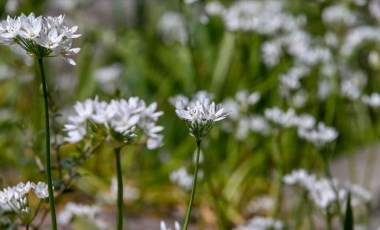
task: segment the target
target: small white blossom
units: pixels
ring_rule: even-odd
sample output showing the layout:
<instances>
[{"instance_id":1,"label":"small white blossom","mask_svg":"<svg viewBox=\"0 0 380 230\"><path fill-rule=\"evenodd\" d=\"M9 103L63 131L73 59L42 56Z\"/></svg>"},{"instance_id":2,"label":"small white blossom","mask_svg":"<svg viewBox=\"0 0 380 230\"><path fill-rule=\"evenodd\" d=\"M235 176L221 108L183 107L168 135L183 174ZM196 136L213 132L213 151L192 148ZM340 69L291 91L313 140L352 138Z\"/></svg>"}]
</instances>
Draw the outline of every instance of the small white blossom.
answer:
<instances>
[{"instance_id":1,"label":"small white blossom","mask_svg":"<svg viewBox=\"0 0 380 230\"><path fill-rule=\"evenodd\" d=\"M79 216L84 217L91 221L97 226L102 229L106 229L108 227L106 223L101 219L99 217L101 211L99 207L94 205L90 205L78 204L71 202L70 202L65 205L64 209L60 212L57 218L57 222L60 224L65 225L69 224L75 216Z\"/></svg>"},{"instance_id":2,"label":"small white blossom","mask_svg":"<svg viewBox=\"0 0 380 230\"><path fill-rule=\"evenodd\" d=\"M364 103L371 107L376 108L380 107L380 94L378 93L373 93L369 96L367 95L363 95L362 98L363 103Z\"/></svg>"},{"instance_id":3,"label":"small white blossom","mask_svg":"<svg viewBox=\"0 0 380 230\"><path fill-rule=\"evenodd\" d=\"M335 129L331 127L327 127L323 122L319 122L316 129L310 129L302 128L302 127L298 129L298 136L301 138L313 143L318 146L320 146L334 141L338 137L338 133Z\"/></svg>"},{"instance_id":4,"label":"small white blossom","mask_svg":"<svg viewBox=\"0 0 380 230\"><path fill-rule=\"evenodd\" d=\"M172 172L171 172L169 177L171 182L186 190L190 190L192 187L193 180L193 176L187 173L187 171L185 167L182 167L178 169Z\"/></svg>"}]
</instances>

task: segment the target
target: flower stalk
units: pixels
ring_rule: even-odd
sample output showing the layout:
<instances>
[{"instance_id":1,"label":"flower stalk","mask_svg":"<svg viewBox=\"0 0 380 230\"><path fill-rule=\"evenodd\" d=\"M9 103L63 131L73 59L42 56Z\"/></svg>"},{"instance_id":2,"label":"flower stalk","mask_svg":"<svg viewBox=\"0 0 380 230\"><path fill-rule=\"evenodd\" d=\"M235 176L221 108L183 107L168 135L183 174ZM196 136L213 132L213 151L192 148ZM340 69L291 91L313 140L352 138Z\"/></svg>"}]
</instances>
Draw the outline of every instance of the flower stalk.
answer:
<instances>
[{"instance_id":1,"label":"flower stalk","mask_svg":"<svg viewBox=\"0 0 380 230\"><path fill-rule=\"evenodd\" d=\"M44 105L45 128L46 139L45 140L46 147L45 156L45 169L48 187L49 201L51 217L51 221L52 229L55 230L57 229L57 225L55 208L55 204L53 188L52 181L51 162L50 141L50 122L48 102L48 92L45 74L44 66L43 61L43 57L39 57L37 58L39 67L43 91Z\"/></svg>"},{"instance_id":2,"label":"flower stalk","mask_svg":"<svg viewBox=\"0 0 380 230\"><path fill-rule=\"evenodd\" d=\"M190 199L189 202L185 218L185 221L183 226L183 230L187 230L190 218L192 207L193 202L195 194L197 181L199 164L200 152L200 150L201 140L199 139L196 140L197 149L195 166L193 178L193 182Z\"/></svg>"},{"instance_id":3,"label":"flower stalk","mask_svg":"<svg viewBox=\"0 0 380 230\"><path fill-rule=\"evenodd\" d=\"M116 161L117 181L117 211L118 209L117 218L117 230L122 230L123 228L123 184L121 166L121 158L120 154L121 150L121 147L117 147L119 148L115 148L114 151Z\"/></svg>"}]
</instances>

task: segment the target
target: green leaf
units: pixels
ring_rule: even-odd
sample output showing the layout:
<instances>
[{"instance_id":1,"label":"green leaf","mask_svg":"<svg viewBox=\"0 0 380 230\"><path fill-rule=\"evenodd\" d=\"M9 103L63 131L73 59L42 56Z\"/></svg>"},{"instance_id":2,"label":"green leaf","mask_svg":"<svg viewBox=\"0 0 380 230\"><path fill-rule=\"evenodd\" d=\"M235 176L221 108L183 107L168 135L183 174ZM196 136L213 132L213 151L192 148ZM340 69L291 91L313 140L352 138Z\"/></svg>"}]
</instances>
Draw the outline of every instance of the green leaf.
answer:
<instances>
[{"instance_id":1,"label":"green leaf","mask_svg":"<svg viewBox=\"0 0 380 230\"><path fill-rule=\"evenodd\" d=\"M344 221L344 230L353 230L354 228L354 220L353 211L351 205L351 194L349 191L347 199L346 211Z\"/></svg>"}]
</instances>

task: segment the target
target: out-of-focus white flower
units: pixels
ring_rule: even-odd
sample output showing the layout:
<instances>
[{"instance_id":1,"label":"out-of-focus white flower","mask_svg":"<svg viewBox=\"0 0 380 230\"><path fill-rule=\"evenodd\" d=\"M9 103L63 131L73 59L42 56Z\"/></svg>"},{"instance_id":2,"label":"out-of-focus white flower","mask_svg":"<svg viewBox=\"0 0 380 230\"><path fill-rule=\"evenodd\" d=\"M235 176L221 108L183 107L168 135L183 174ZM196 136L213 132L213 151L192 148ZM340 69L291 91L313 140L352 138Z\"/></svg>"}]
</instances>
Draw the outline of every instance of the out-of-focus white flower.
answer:
<instances>
[{"instance_id":1,"label":"out-of-focus white flower","mask_svg":"<svg viewBox=\"0 0 380 230\"><path fill-rule=\"evenodd\" d=\"M160 230L171 230L173 229L170 229L172 228L167 227L165 222L163 221L161 221L160 224ZM178 230L180 230L181 226L180 226L179 222L175 221L174 224L174 228L173 230Z\"/></svg>"},{"instance_id":2,"label":"out-of-focus white flower","mask_svg":"<svg viewBox=\"0 0 380 230\"><path fill-rule=\"evenodd\" d=\"M94 76L95 81L99 84L99 86L104 92L112 94L115 90L117 85L117 81L121 74L122 69L121 69L120 65L116 64L113 64L108 66L100 68L95 71Z\"/></svg>"},{"instance_id":3,"label":"out-of-focus white flower","mask_svg":"<svg viewBox=\"0 0 380 230\"><path fill-rule=\"evenodd\" d=\"M273 209L274 205L274 201L273 201L272 197L268 196L259 196L261 197L256 197L251 200L248 204L246 208L248 212L252 213L267 212L268 212Z\"/></svg>"},{"instance_id":4,"label":"out-of-focus white flower","mask_svg":"<svg viewBox=\"0 0 380 230\"><path fill-rule=\"evenodd\" d=\"M256 32L260 34L270 35L280 31L290 31L300 26L302 20L299 19L283 11L284 6L284 2L276 0L264 1L255 1L243 0L234 2L225 12L223 17L227 29L234 31L240 30L243 31L252 31Z\"/></svg>"},{"instance_id":5,"label":"out-of-focus white flower","mask_svg":"<svg viewBox=\"0 0 380 230\"><path fill-rule=\"evenodd\" d=\"M338 137L338 133L335 129L331 127L327 127L323 122L319 122L316 129L308 129L300 127L298 130L298 136L301 138L313 143L314 144L318 146L322 146L326 144L334 141Z\"/></svg>"},{"instance_id":6,"label":"out-of-focus white flower","mask_svg":"<svg viewBox=\"0 0 380 230\"><path fill-rule=\"evenodd\" d=\"M178 169L172 172L171 172L169 177L171 182L186 190L190 190L192 188L193 176L187 173L187 171L185 167L182 167Z\"/></svg>"},{"instance_id":7,"label":"out-of-focus white flower","mask_svg":"<svg viewBox=\"0 0 380 230\"><path fill-rule=\"evenodd\" d=\"M294 127L297 116L294 110L294 109L291 108L289 109L285 112L280 109L276 107L268 109L265 109L264 114L265 118L270 121L271 121L276 124L286 128Z\"/></svg>"},{"instance_id":8,"label":"out-of-focus white flower","mask_svg":"<svg viewBox=\"0 0 380 230\"><path fill-rule=\"evenodd\" d=\"M38 182L38 183L34 185L34 192L38 198L43 199L48 198L49 196L48 192L48 188L47 184L42 182Z\"/></svg>"},{"instance_id":9,"label":"out-of-focus white flower","mask_svg":"<svg viewBox=\"0 0 380 230\"><path fill-rule=\"evenodd\" d=\"M249 126L252 131L263 135L265 136L270 134L271 130L271 128L267 121L267 120L260 116L255 115L251 115L253 116L250 116L250 124Z\"/></svg>"},{"instance_id":10,"label":"out-of-focus white flower","mask_svg":"<svg viewBox=\"0 0 380 230\"><path fill-rule=\"evenodd\" d=\"M372 195L368 190L361 186L357 184L347 184L345 187L345 189L341 189L339 192L339 196L342 201L346 202L348 193L349 191L351 194L351 205L354 207L360 205L364 205L368 204L371 200L372 199Z\"/></svg>"},{"instance_id":11,"label":"out-of-focus white flower","mask_svg":"<svg viewBox=\"0 0 380 230\"><path fill-rule=\"evenodd\" d=\"M309 74L310 70L307 66L295 66L291 68L284 74L280 75L280 81L283 87L290 89L299 89L301 85L300 80L308 74Z\"/></svg>"},{"instance_id":12,"label":"out-of-focus white flower","mask_svg":"<svg viewBox=\"0 0 380 230\"><path fill-rule=\"evenodd\" d=\"M333 186L337 187L337 182L323 178L314 182L309 188L309 195L310 197L314 202L317 206L323 209L326 209L327 207L338 199L336 192L334 190Z\"/></svg>"},{"instance_id":13,"label":"out-of-focus white flower","mask_svg":"<svg viewBox=\"0 0 380 230\"><path fill-rule=\"evenodd\" d=\"M376 18L378 22L379 20L380 22L380 2L376 0L370 0L370 1L368 5L368 10L372 17Z\"/></svg>"},{"instance_id":14,"label":"out-of-focus white flower","mask_svg":"<svg viewBox=\"0 0 380 230\"><path fill-rule=\"evenodd\" d=\"M323 21L327 24L332 24L339 23L343 24L347 26L351 26L356 23L357 19L355 15L351 12L349 8L348 9L345 5L341 5L337 4L339 5L333 5L325 8L322 13L322 17Z\"/></svg>"},{"instance_id":15,"label":"out-of-focus white flower","mask_svg":"<svg viewBox=\"0 0 380 230\"><path fill-rule=\"evenodd\" d=\"M189 5L194 3L198 1L199 0L184 0L184 3Z\"/></svg>"},{"instance_id":16,"label":"out-of-focus white flower","mask_svg":"<svg viewBox=\"0 0 380 230\"><path fill-rule=\"evenodd\" d=\"M380 40L380 28L376 27L366 26L360 26L349 30L349 31L345 37L345 39L342 46L341 45L340 53L345 56L349 57L353 54L357 47L366 42L372 41L375 42L379 42Z\"/></svg>"},{"instance_id":17,"label":"out-of-focus white flower","mask_svg":"<svg viewBox=\"0 0 380 230\"><path fill-rule=\"evenodd\" d=\"M290 173L292 174L288 174L283 177L283 180L285 184L290 185L298 185L306 189L310 188L312 185L316 180L316 179L315 175L311 174L309 174L303 169L298 169L300 170L295 170Z\"/></svg>"},{"instance_id":18,"label":"out-of-focus white flower","mask_svg":"<svg viewBox=\"0 0 380 230\"><path fill-rule=\"evenodd\" d=\"M70 202L66 204L64 208L60 213L57 218L58 223L64 225L66 225L70 223L75 216L79 216L84 217L88 219L94 223L97 226L102 229L107 229L105 228L110 227L101 219L99 217L101 211L99 207L94 205L89 205L79 204L71 202Z\"/></svg>"},{"instance_id":19,"label":"out-of-focus white flower","mask_svg":"<svg viewBox=\"0 0 380 230\"><path fill-rule=\"evenodd\" d=\"M140 196L140 190L135 187L133 187L129 185L125 185L124 187L123 185L123 199L126 200L135 200L139 198ZM115 177L113 177L111 181L111 197L115 202L117 198L117 190L118 192L117 185L117 181Z\"/></svg>"},{"instance_id":20,"label":"out-of-focus white flower","mask_svg":"<svg viewBox=\"0 0 380 230\"><path fill-rule=\"evenodd\" d=\"M225 10L224 6L218 1L214 1L210 2L207 2L205 6L205 11L208 16L220 16L224 14Z\"/></svg>"},{"instance_id":21,"label":"out-of-focus white flower","mask_svg":"<svg viewBox=\"0 0 380 230\"><path fill-rule=\"evenodd\" d=\"M274 218L267 217L263 217L257 216L248 221L245 225L234 228L233 230L253 230L251 229L258 230L268 230L266 229L280 230L284 229L284 225L282 221L273 219Z\"/></svg>"},{"instance_id":22,"label":"out-of-focus white flower","mask_svg":"<svg viewBox=\"0 0 380 230\"><path fill-rule=\"evenodd\" d=\"M278 64L280 60L282 53L282 49L281 44L279 41L275 40L274 41L270 41L264 42L261 49L263 56L263 60L266 65L272 67Z\"/></svg>"},{"instance_id":23,"label":"out-of-focus white flower","mask_svg":"<svg viewBox=\"0 0 380 230\"><path fill-rule=\"evenodd\" d=\"M177 42L181 44L186 44L186 43L188 39L188 33L187 33L185 21L183 17L180 13L174 12L169 12L171 11L164 13L158 22L158 29L159 31L162 35L164 42L169 43Z\"/></svg>"},{"instance_id":24,"label":"out-of-focus white flower","mask_svg":"<svg viewBox=\"0 0 380 230\"><path fill-rule=\"evenodd\" d=\"M364 103L371 107L376 108L380 107L380 94L376 93L372 93L370 96L366 95L363 95L362 98L363 103Z\"/></svg>"}]
</instances>

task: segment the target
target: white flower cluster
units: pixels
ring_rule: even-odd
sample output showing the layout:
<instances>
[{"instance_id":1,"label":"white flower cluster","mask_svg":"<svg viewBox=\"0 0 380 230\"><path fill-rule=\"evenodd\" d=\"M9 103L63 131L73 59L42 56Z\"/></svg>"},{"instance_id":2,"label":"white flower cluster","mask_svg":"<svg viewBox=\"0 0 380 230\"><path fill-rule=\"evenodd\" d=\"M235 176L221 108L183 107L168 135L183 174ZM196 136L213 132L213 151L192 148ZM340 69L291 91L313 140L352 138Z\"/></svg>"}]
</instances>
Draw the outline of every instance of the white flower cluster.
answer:
<instances>
[{"instance_id":1,"label":"white flower cluster","mask_svg":"<svg viewBox=\"0 0 380 230\"><path fill-rule=\"evenodd\" d=\"M283 12L284 5L283 1L274 0L264 1L257 1L243 0L234 2L225 12L222 16L226 25L227 29L234 31L238 30L245 31L252 31L256 32L260 34L269 35L274 34L281 31L287 31L291 30L299 25L303 21L298 18L296 18L289 14Z\"/></svg>"},{"instance_id":2,"label":"white flower cluster","mask_svg":"<svg viewBox=\"0 0 380 230\"><path fill-rule=\"evenodd\" d=\"M367 95L363 95L362 98L363 103L373 108L379 108L380 106L380 94L378 93L373 93L369 96Z\"/></svg>"},{"instance_id":3,"label":"white flower cluster","mask_svg":"<svg viewBox=\"0 0 380 230\"><path fill-rule=\"evenodd\" d=\"M325 8L322 13L322 17L323 21L327 24L343 24L345 25L350 26L354 25L357 21L356 15L352 13L348 7L344 5L340 4L336 4L338 5L333 5Z\"/></svg>"},{"instance_id":4,"label":"white flower cluster","mask_svg":"<svg viewBox=\"0 0 380 230\"><path fill-rule=\"evenodd\" d=\"M14 211L22 216L31 214L31 210L29 204L28 194L32 189L37 198L42 199L48 198L48 187L44 182L40 182L36 183L27 181L29 182L25 183L21 182L16 185L12 187L7 187L0 191L0 204L4 205L8 205Z\"/></svg>"},{"instance_id":5,"label":"white flower cluster","mask_svg":"<svg viewBox=\"0 0 380 230\"><path fill-rule=\"evenodd\" d=\"M12 45L17 44L22 48L27 51L28 54L33 55L39 58L48 57L54 55L60 55L71 64L76 65L72 57L80 51L80 48L72 48L73 39L77 38L81 35L75 33L78 27L77 26L69 27L64 24L64 16L52 17L51 16L45 17L40 16L36 17L32 12L27 16L22 14L18 17L12 18L8 15L7 19L0 22L0 44Z\"/></svg>"},{"instance_id":6,"label":"white flower cluster","mask_svg":"<svg viewBox=\"0 0 380 230\"><path fill-rule=\"evenodd\" d=\"M266 230L271 229L276 230L280 230L284 229L284 225L282 221L273 219L274 218L257 216L248 221L245 225L236 227L232 230Z\"/></svg>"},{"instance_id":7,"label":"white flower cluster","mask_svg":"<svg viewBox=\"0 0 380 230\"><path fill-rule=\"evenodd\" d=\"M123 99L117 100L113 100L109 103L102 101L98 101L97 97L94 100L88 99L83 102L77 102L74 107L76 114L68 117L68 123L64 125L65 129L68 133L68 136L64 140L68 142L75 143L84 139L88 133L89 127L94 124L102 126L106 128L107 132L106 138L113 137L114 132L121 134L124 142L128 142L136 136L136 126L148 137L147 142L148 149L154 149L163 145L163 137L159 132L163 131L163 126L156 126L157 119L164 113L160 111L156 111L157 104L153 103L147 106L144 101L136 97L132 97L127 100Z\"/></svg>"},{"instance_id":8,"label":"white flower cluster","mask_svg":"<svg viewBox=\"0 0 380 230\"><path fill-rule=\"evenodd\" d=\"M186 190L190 190L192 188L193 176L189 174L188 173L185 167L182 167L178 169L172 172L171 172L169 177L171 182L177 185Z\"/></svg>"},{"instance_id":9,"label":"white flower cluster","mask_svg":"<svg viewBox=\"0 0 380 230\"><path fill-rule=\"evenodd\" d=\"M226 118L228 114L224 109L222 105L216 104L208 98L204 98L203 100L198 100L194 102L193 101L189 102L189 99L179 99L177 98L175 111L178 117L186 121L191 135L199 140L206 136L211 129L214 122L222 120Z\"/></svg>"},{"instance_id":10,"label":"white flower cluster","mask_svg":"<svg viewBox=\"0 0 380 230\"><path fill-rule=\"evenodd\" d=\"M77 216L85 217L86 218L93 222L95 225L101 229L108 229L109 226L102 220L99 217L101 210L98 206L92 205L77 204L77 203L70 202L66 204L64 208L60 213L57 218L58 223L64 225L70 224L74 217Z\"/></svg>"},{"instance_id":11,"label":"white flower cluster","mask_svg":"<svg viewBox=\"0 0 380 230\"><path fill-rule=\"evenodd\" d=\"M290 128L292 127L308 129L313 127L315 123L315 120L313 116L309 114L305 114L297 115L292 107L285 112L283 111L277 107L272 107L274 108L265 109L264 114L265 118L270 121L271 121L276 124L285 128Z\"/></svg>"},{"instance_id":12,"label":"white flower cluster","mask_svg":"<svg viewBox=\"0 0 380 230\"><path fill-rule=\"evenodd\" d=\"M223 101L223 106L226 110L230 111L228 118L229 122L225 122L222 127L228 132L234 132L237 139L241 140L245 139L250 131L264 135L268 135L270 132L270 127L267 121L263 117L256 114L251 114L250 111L255 104L257 104L261 97L260 92L250 92L247 90L241 90L236 93L234 98L228 98Z\"/></svg>"},{"instance_id":13,"label":"white flower cluster","mask_svg":"<svg viewBox=\"0 0 380 230\"><path fill-rule=\"evenodd\" d=\"M186 44L186 43L188 39L188 33L186 29L186 26L185 21L182 14L175 12L170 11L165 13L164 13L158 22L158 29L161 34L163 38L163 41L168 44L177 42L181 44Z\"/></svg>"},{"instance_id":14,"label":"white flower cluster","mask_svg":"<svg viewBox=\"0 0 380 230\"><path fill-rule=\"evenodd\" d=\"M140 196L140 190L135 187L133 187L129 185L124 185L123 188L123 199L126 200L135 200L139 198ZM114 203L117 199L118 186L116 177L113 177L111 181L111 190L110 188L112 202Z\"/></svg>"},{"instance_id":15,"label":"white flower cluster","mask_svg":"<svg viewBox=\"0 0 380 230\"><path fill-rule=\"evenodd\" d=\"M298 136L303 139L304 139L316 145L317 146L322 146L326 144L334 141L338 137L338 133L334 128L326 126L323 122L319 122L316 128L317 129L299 128L298 131Z\"/></svg>"},{"instance_id":16,"label":"white flower cluster","mask_svg":"<svg viewBox=\"0 0 380 230\"><path fill-rule=\"evenodd\" d=\"M284 176L283 179L284 183L288 185L297 185L304 189L308 191L309 199L313 201L316 206L322 209L325 209L337 202L345 202L347 198L348 191L350 191L352 196L352 205L354 206L367 203L371 200L371 195L369 191L358 185L349 185L345 188L339 189L338 186L338 181L334 180L332 181L328 179L324 178L318 179L314 174L310 174L303 169L298 169L300 170L295 170L290 174Z\"/></svg>"},{"instance_id":17,"label":"white flower cluster","mask_svg":"<svg viewBox=\"0 0 380 230\"><path fill-rule=\"evenodd\" d=\"M171 230L173 229L170 229L172 228L167 227L165 222L163 221L161 221L160 224L160 230ZM181 228L180 224L176 221L174 223L174 228L173 230L179 230L181 229Z\"/></svg>"}]
</instances>

